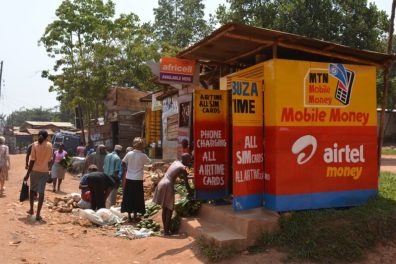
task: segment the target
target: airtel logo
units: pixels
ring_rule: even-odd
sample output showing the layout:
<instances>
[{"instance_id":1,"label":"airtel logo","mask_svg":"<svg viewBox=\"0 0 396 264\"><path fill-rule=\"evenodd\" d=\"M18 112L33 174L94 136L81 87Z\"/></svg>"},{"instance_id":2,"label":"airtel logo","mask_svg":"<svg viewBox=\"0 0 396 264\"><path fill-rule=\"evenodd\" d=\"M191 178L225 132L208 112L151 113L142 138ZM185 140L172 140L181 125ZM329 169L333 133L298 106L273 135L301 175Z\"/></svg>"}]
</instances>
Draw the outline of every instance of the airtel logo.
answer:
<instances>
[{"instance_id":1,"label":"airtel logo","mask_svg":"<svg viewBox=\"0 0 396 264\"><path fill-rule=\"evenodd\" d=\"M296 140L291 149L292 153L297 155L297 163L300 165L307 163L313 156L317 149L317 142L316 138L310 135L305 135ZM303 152L307 147L312 146L312 149L309 155L307 156L305 152Z\"/></svg>"}]
</instances>

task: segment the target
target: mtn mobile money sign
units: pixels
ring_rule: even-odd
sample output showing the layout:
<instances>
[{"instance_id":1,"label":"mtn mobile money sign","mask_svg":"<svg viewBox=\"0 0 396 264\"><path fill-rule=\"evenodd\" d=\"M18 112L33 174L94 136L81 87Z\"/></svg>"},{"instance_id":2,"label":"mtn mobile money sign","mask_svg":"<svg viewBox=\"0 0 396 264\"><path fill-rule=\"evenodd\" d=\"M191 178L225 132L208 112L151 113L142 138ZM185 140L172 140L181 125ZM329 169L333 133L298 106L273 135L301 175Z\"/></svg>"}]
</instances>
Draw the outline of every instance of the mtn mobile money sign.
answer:
<instances>
[{"instance_id":1,"label":"mtn mobile money sign","mask_svg":"<svg viewBox=\"0 0 396 264\"><path fill-rule=\"evenodd\" d=\"M160 59L160 81L168 82L173 83L181 83L192 84L195 71L195 61L189 60L180 59L171 57L164 57Z\"/></svg>"},{"instance_id":2,"label":"mtn mobile money sign","mask_svg":"<svg viewBox=\"0 0 396 264\"><path fill-rule=\"evenodd\" d=\"M266 75L265 104L271 114L265 113L266 156L265 165L265 206L273 210L282 211L351 206L362 204L377 194L377 148L375 67L343 64L282 60L274 60L266 66L277 73L272 76Z\"/></svg>"},{"instance_id":3,"label":"mtn mobile money sign","mask_svg":"<svg viewBox=\"0 0 396 264\"><path fill-rule=\"evenodd\" d=\"M233 206L234 210L238 211L261 207L263 204L264 180L264 170L263 166L264 162L263 143L263 102L262 81L253 79L233 78L231 83L232 91L232 152L233 160L232 158L233 192Z\"/></svg>"},{"instance_id":4,"label":"mtn mobile money sign","mask_svg":"<svg viewBox=\"0 0 396 264\"><path fill-rule=\"evenodd\" d=\"M228 152L229 147L228 144L228 118L227 91L217 90L203 90L195 89L194 96L194 178L195 180L196 198L204 200L225 198L228 194L228 173L229 169Z\"/></svg>"}]
</instances>

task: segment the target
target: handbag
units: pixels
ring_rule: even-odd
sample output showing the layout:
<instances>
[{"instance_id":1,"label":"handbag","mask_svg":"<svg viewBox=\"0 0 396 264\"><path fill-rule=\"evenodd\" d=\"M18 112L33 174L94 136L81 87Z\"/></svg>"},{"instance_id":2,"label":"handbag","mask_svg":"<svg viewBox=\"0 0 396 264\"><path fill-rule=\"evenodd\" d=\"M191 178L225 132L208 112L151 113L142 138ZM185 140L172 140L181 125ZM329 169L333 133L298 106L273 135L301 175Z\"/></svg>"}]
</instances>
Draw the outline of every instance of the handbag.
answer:
<instances>
[{"instance_id":1,"label":"handbag","mask_svg":"<svg viewBox=\"0 0 396 264\"><path fill-rule=\"evenodd\" d=\"M49 183L53 183L53 179L51 173L52 172L49 172L48 177L46 182Z\"/></svg>"},{"instance_id":2,"label":"handbag","mask_svg":"<svg viewBox=\"0 0 396 264\"><path fill-rule=\"evenodd\" d=\"M22 202L28 199L29 197L29 187L27 183L27 181L23 181L20 193L20 199L19 197L20 202Z\"/></svg>"}]
</instances>

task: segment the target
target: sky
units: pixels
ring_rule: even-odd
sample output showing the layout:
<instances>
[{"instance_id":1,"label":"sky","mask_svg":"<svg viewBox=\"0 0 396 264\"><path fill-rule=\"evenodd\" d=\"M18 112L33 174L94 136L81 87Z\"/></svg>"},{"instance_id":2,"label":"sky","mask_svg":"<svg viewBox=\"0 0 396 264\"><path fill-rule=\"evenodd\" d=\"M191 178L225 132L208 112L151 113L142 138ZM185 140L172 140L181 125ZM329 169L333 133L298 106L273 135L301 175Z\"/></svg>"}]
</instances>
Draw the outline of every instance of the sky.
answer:
<instances>
[{"instance_id":1,"label":"sky","mask_svg":"<svg viewBox=\"0 0 396 264\"><path fill-rule=\"evenodd\" d=\"M59 103L56 99L56 93L51 93L47 90L51 84L48 80L41 78L41 71L52 68L54 60L48 57L43 46L38 46L38 41L44 32L46 26L56 19L55 15L55 11L62 1L58 0L10 0L3 1L0 10L0 61L3 61L3 70L1 87L0 108L0 114L4 114L8 115L14 111L24 108L42 107L47 108L58 106ZM132 12L139 15L141 22L154 21L153 8L157 7L158 0L113 0L116 5L116 13L128 13ZM204 0L206 15L213 13L219 4L227 2L224 0ZM376 0L371 2L375 2L379 9L384 10L390 15L391 4L392 0Z\"/></svg>"}]
</instances>

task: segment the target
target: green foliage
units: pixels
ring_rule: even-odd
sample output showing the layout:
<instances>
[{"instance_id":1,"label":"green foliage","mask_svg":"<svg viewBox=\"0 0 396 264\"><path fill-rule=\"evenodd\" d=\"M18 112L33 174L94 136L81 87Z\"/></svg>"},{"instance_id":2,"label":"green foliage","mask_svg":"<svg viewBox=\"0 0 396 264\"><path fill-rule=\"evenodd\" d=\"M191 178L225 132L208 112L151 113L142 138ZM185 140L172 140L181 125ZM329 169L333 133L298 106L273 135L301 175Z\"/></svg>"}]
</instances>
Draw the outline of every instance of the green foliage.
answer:
<instances>
[{"instance_id":1,"label":"green foliage","mask_svg":"<svg viewBox=\"0 0 396 264\"><path fill-rule=\"evenodd\" d=\"M349 46L362 49L366 49L378 51L385 51L381 41L387 30L387 17L385 11L380 11L373 2L368 5L367 0L358 1L354 0L322 0L322 1L310 0L227 0L229 8L224 5L220 5L216 12L216 17L221 24L229 22L236 22L288 32L340 43Z\"/></svg>"},{"instance_id":2,"label":"green foliage","mask_svg":"<svg viewBox=\"0 0 396 264\"><path fill-rule=\"evenodd\" d=\"M161 44L163 56L164 55L172 56L176 54L179 49L184 48L191 44L196 42L211 32L212 28L204 19L204 9L205 7L202 0L158 0L158 8L154 8L154 12L155 18L154 25L157 41Z\"/></svg>"},{"instance_id":3,"label":"green foliage","mask_svg":"<svg viewBox=\"0 0 396 264\"><path fill-rule=\"evenodd\" d=\"M19 110L12 112L7 118L5 122L7 126L20 126L26 121L56 121L69 122L73 122L73 115L66 111L61 108L61 112L59 112L54 108L44 108L41 107L37 108L28 109L22 108Z\"/></svg>"},{"instance_id":4,"label":"green foliage","mask_svg":"<svg viewBox=\"0 0 396 264\"><path fill-rule=\"evenodd\" d=\"M177 201L175 203L175 211L177 215L181 217L185 217L192 216L197 214L200 207L201 203L200 201L194 200L190 197L189 198L188 192L185 186L181 184L178 184L174 186L176 191L180 196L181 198Z\"/></svg>"},{"instance_id":5,"label":"green foliage","mask_svg":"<svg viewBox=\"0 0 396 264\"><path fill-rule=\"evenodd\" d=\"M381 173L380 182L380 191L378 197L371 200L366 204L361 206L348 209L329 209L294 212L290 214L283 214L280 218L280 224L281 228L279 232L274 234L264 234L257 242L256 246L250 248L251 253L265 250L270 247L274 247L288 252L290 258L325 263L354 262L362 259L366 250L371 249L380 242L394 239L396 232L396 175L388 173Z\"/></svg>"},{"instance_id":6,"label":"green foliage","mask_svg":"<svg viewBox=\"0 0 396 264\"><path fill-rule=\"evenodd\" d=\"M103 100L109 89L113 86L133 86L145 90L154 88L150 81L151 75L150 69L141 63L150 59L158 59L157 48L152 42L152 28L146 24L140 24L139 19L135 14L122 14L115 19L115 6L112 1L92 0L64 0L56 11L56 19L47 26L38 44L43 44L49 56L56 59L52 70L46 70L42 72L42 77L50 80L52 84L49 90L58 94L57 100L62 101L62 105L71 109L78 105L82 106L82 112L86 120L98 117L103 111Z\"/></svg>"},{"instance_id":7,"label":"green foliage","mask_svg":"<svg viewBox=\"0 0 396 264\"><path fill-rule=\"evenodd\" d=\"M214 243L209 241L203 237L201 237L197 239L197 243L200 251L202 255L208 258L210 262L218 262L225 259L232 257L239 253L240 252L232 247L219 247L214 244Z\"/></svg>"},{"instance_id":8,"label":"green foliage","mask_svg":"<svg viewBox=\"0 0 396 264\"><path fill-rule=\"evenodd\" d=\"M383 149L382 147L381 154L384 155L396 155L396 149L394 148L384 147Z\"/></svg>"}]
</instances>

